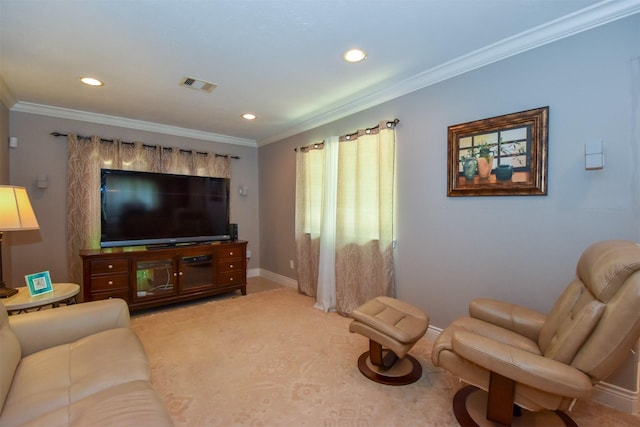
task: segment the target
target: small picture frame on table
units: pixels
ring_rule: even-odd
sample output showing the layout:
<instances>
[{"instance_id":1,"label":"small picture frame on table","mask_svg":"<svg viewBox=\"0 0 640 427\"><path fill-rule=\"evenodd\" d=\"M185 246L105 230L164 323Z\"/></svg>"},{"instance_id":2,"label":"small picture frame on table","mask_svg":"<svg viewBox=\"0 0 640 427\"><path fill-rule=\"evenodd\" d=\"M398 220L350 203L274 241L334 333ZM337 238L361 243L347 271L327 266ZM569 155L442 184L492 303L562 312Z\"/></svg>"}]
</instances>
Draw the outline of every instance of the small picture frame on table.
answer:
<instances>
[{"instance_id":1,"label":"small picture frame on table","mask_svg":"<svg viewBox=\"0 0 640 427\"><path fill-rule=\"evenodd\" d=\"M40 272L24 276L31 296L32 297L48 293L53 292L53 288L51 280L49 271Z\"/></svg>"}]
</instances>

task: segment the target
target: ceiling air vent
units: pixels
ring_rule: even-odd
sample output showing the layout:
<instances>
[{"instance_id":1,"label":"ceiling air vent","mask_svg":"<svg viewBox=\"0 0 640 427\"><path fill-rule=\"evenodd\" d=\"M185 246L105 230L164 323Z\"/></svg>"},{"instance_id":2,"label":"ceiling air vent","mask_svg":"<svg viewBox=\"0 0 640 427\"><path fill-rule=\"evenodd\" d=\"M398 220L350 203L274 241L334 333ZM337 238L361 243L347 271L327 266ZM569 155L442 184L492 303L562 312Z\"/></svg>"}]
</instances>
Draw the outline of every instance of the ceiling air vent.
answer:
<instances>
[{"instance_id":1,"label":"ceiling air vent","mask_svg":"<svg viewBox=\"0 0 640 427\"><path fill-rule=\"evenodd\" d=\"M184 77L180 83L181 86L202 91L206 92L210 92L218 86L215 84L201 80L196 79L191 77Z\"/></svg>"}]
</instances>

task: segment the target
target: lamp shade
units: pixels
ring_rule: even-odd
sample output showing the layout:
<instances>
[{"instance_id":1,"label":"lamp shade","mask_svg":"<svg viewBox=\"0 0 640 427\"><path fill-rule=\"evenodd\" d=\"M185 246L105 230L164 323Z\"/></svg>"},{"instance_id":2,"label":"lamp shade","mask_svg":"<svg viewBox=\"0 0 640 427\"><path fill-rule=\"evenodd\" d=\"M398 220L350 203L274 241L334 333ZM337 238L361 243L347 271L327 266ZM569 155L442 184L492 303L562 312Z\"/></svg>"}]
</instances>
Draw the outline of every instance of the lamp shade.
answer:
<instances>
[{"instance_id":1,"label":"lamp shade","mask_svg":"<svg viewBox=\"0 0 640 427\"><path fill-rule=\"evenodd\" d=\"M24 187L0 185L0 232L20 230L34 230L39 229L39 225L33 210L26 190Z\"/></svg>"}]
</instances>

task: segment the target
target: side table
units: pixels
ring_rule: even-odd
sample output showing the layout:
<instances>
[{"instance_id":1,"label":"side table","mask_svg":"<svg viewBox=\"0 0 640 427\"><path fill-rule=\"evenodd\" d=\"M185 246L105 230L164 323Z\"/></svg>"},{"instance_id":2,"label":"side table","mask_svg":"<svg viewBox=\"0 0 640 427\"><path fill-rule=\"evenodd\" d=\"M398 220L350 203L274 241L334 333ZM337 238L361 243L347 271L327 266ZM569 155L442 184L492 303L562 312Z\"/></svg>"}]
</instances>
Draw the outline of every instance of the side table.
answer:
<instances>
[{"instance_id":1,"label":"side table","mask_svg":"<svg viewBox=\"0 0 640 427\"><path fill-rule=\"evenodd\" d=\"M53 291L48 293L31 297L27 287L17 287L18 293L8 298L0 299L0 303L4 305L9 315L13 314L17 314L31 310L37 311L46 306L57 307L62 303L67 305L77 303L76 298L79 293L80 288L78 284L72 283L52 283Z\"/></svg>"}]
</instances>

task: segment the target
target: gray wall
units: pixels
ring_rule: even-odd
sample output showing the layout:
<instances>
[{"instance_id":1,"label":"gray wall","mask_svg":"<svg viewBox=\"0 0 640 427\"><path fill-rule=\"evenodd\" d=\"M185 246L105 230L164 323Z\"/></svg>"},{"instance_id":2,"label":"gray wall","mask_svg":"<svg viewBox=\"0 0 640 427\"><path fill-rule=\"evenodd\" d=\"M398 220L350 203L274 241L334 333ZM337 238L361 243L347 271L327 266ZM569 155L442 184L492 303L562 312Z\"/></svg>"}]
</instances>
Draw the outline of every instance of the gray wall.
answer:
<instances>
[{"instance_id":1,"label":"gray wall","mask_svg":"<svg viewBox=\"0 0 640 427\"><path fill-rule=\"evenodd\" d=\"M5 185L9 184L9 150L8 146L9 130L9 111L5 104L0 99L0 185ZM10 237L8 232L2 239L2 266L3 278L10 287L11 267L11 255L9 241L10 243Z\"/></svg>"},{"instance_id":2,"label":"gray wall","mask_svg":"<svg viewBox=\"0 0 640 427\"><path fill-rule=\"evenodd\" d=\"M397 249L395 255L397 297L416 304L430 314L432 325L442 328L466 311L468 302L477 296L501 298L546 312L574 275L577 259L586 246L601 239L639 239L637 109L632 113L632 61L640 56L640 16L636 15L485 67L377 106L352 116L259 148L260 184L261 268L295 279L295 271L289 268L289 259L295 259L294 229L295 165L294 147L377 124L378 120L399 118L397 150L398 180ZM447 126L548 105L550 109L548 196L447 198ZM584 143L593 139L603 140L607 166L601 171L584 170ZM636 82L634 99L639 96Z\"/></svg>"},{"instance_id":3,"label":"gray wall","mask_svg":"<svg viewBox=\"0 0 640 427\"><path fill-rule=\"evenodd\" d=\"M9 130L9 110L0 99L0 184L9 184L9 150L8 146Z\"/></svg>"},{"instance_id":4,"label":"gray wall","mask_svg":"<svg viewBox=\"0 0 640 427\"><path fill-rule=\"evenodd\" d=\"M232 160L231 197L231 221L239 224L239 238L249 241L248 248L253 253L248 268L256 268L260 265L258 215L259 195L258 191L257 148L225 144L111 126L12 111L10 117L11 136L18 136L18 147L10 149L11 184L26 186L40 225L40 231L13 233L11 247L13 259L12 286L24 286L24 275L39 271L49 270L53 281L60 282L68 280L65 248L66 236L66 209L67 161L66 138L49 136L51 131L72 132L82 135L96 135L108 138L119 138L126 141L134 141L241 156L239 160ZM37 175L48 175L49 187L43 190L36 187ZM249 194L243 198L237 191L239 185L247 185Z\"/></svg>"}]
</instances>

